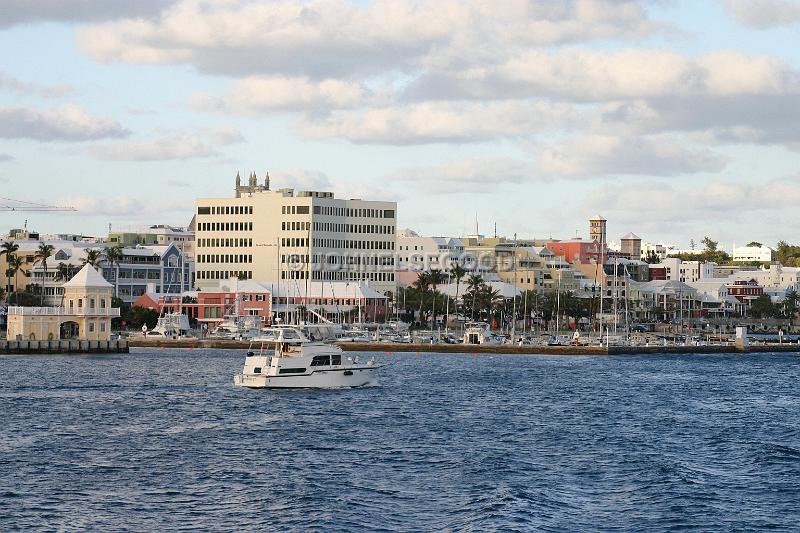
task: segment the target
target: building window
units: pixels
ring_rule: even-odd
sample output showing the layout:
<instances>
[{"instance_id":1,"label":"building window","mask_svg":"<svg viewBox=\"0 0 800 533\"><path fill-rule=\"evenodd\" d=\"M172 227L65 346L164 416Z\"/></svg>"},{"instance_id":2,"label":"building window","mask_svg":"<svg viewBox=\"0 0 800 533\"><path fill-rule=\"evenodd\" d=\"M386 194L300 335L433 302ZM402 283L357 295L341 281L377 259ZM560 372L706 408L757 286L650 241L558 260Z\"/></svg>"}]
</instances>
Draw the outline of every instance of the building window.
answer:
<instances>
[{"instance_id":1,"label":"building window","mask_svg":"<svg viewBox=\"0 0 800 533\"><path fill-rule=\"evenodd\" d=\"M207 215L211 214L210 211L210 207L198 207L198 215Z\"/></svg>"}]
</instances>

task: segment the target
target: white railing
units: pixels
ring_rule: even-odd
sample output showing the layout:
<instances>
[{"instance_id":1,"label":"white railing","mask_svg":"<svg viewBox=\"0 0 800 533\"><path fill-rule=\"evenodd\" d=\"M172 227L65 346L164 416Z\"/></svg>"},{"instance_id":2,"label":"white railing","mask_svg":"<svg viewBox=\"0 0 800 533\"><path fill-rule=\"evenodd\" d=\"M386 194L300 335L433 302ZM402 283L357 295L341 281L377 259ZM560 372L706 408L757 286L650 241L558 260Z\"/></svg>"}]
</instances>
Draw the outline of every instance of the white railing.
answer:
<instances>
[{"instance_id":1,"label":"white railing","mask_svg":"<svg viewBox=\"0 0 800 533\"><path fill-rule=\"evenodd\" d=\"M79 308L51 307L32 307L10 306L7 313L10 316L87 316L116 317L120 316L120 308L89 308L83 307Z\"/></svg>"}]
</instances>

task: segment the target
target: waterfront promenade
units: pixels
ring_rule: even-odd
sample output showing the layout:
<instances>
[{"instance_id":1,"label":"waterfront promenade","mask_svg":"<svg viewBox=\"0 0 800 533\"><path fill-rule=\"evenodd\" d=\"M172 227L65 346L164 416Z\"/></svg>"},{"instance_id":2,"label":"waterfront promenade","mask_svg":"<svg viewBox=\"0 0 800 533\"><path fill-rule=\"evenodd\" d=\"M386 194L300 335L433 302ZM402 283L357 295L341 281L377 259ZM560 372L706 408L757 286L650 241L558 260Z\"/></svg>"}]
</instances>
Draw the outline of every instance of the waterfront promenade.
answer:
<instances>
[{"instance_id":1,"label":"waterfront promenade","mask_svg":"<svg viewBox=\"0 0 800 533\"><path fill-rule=\"evenodd\" d=\"M559 355L615 355L638 354L662 354L666 353L685 354L787 352L800 352L800 344L776 343L752 345L742 351L732 344L722 345L662 345L636 346L576 346L492 345L434 344L341 342L337 344L345 351L360 352L383 352L387 353L402 352L436 353ZM250 346L250 342L218 339L148 339L137 337L129 339L130 348L246 349Z\"/></svg>"}]
</instances>

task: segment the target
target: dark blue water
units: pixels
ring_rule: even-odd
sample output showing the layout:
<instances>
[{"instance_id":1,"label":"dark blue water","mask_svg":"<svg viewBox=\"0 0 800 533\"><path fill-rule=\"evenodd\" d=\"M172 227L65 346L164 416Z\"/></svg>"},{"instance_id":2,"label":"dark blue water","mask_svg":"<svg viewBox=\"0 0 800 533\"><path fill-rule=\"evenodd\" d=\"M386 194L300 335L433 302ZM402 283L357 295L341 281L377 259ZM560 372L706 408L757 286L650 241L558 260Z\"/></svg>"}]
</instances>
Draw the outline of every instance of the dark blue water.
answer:
<instances>
[{"instance_id":1,"label":"dark blue water","mask_svg":"<svg viewBox=\"0 0 800 533\"><path fill-rule=\"evenodd\" d=\"M378 388L332 391L249 391L232 386L232 374L242 367L242 351L159 350L112 357L36 357L0 359L0 529L125 531L180 530L227 531L394 531L757 530L797 530L800 523L800 359L795 355L562 357L439 355L392 355Z\"/></svg>"}]
</instances>

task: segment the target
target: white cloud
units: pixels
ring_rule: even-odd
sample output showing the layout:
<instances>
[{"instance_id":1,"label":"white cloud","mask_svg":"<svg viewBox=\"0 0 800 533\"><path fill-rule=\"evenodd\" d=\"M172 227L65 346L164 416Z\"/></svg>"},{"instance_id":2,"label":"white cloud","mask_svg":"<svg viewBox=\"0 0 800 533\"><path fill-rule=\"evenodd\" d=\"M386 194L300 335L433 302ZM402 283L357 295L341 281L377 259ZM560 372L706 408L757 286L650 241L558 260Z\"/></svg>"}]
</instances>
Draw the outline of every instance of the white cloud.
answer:
<instances>
[{"instance_id":1,"label":"white cloud","mask_svg":"<svg viewBox=\"0 0 800 533\"><path fill-rule=\"evenodd\" d=\"M388 181L412 186L422 194L484 193L488 194L496 192L497 187L507 184L519 184L527 182L536 176L536 168L529 162L508 158L471 158L463 160L448 161L431 167L408 168L391 174L386 177Z\"/></svg>"},{"instance_id":2,"label":"white cloud","mask_svg":"<svg viewBox=\"0 0 800 533\"><path fill-rule=\"evenodd\" d=\"M9 154L4 153L0 153L0 162L10 162L15 160L15 158Z\"/></svg>"},{"instance_id":3,"label":"white cloud","mask_svg":"<svg viewBox=\"0 0 800 533\"><path fill-rule=\"evenodd\" d=\"M722 0L724 5L728 7L740 24L759 29L767 29L779 26L789 26L800 23L800 3L796 0Z\"/></svg>"},{"instance_id":4,"label":"white cloud","mask_svg":"<svg viewBox=\"0 0 800 533\"><path fill-rule=\"evenodd\" d=\"M54 205L68 205L76 208L78 216L101 216L124 220L141 219L157 216L162 219L169 214L179 214L184 217L187 212L192 213L194 199L181 196L176 200L165 201L157 198L144 199L127 195L103 195L99 196L85 195L75 195L59 198Z\"/></svg>"},{"instance_id":5,"label":"white cloud","mask_svg":"<svg viewBox=\"0 0 800 533\"><path fill-rule=\"evenodd\" d=\"M298 78L280 77L250 77L233 82L229 93L221 99L202 93L192 96L192 103L194 107L207 110L228 112L229 111L250 112L292 110L307 110L317 108L352 108L366 103L367 93L361 85L332 79L313 81L303 77Z\"/></svg>"},{"instance_id":6,"label":"white cloud","mask_svg":"<svg viewBox=\"0 0 800 533\"><path fill-rule=\"evenodd\" d=\"M688 58L667 50L630 49L608 52L577 48L568 48L552 51L538 48L525 51L498 65L492 63L462 69L432 71L422 75L409 89L409 96L416 99L441 98L476 98L480 99L542 97L591 102L625 99L648 99L667 96L762 94L800 94L800 75L786 64L770 56L745 54L731 51L710 53L694 58Z\"/></svg>"},{"instance_id":7,"label":"white cloud","mask_svg":"<svg viewBox=\"0 0 800 533\"><path fill-rule=\"evenodd\" d=\"M640 221L650 220L656 229L666 223L686 223L696 226L697 222L711 222L722 217L728 222L732 213L742 216L746 213L773 212L780 209L800 207L800 176L786 178L769 180L761 183L745 183L717 179L704 184L691 183L680 187L662 182L646 182L621 185L608 185L597 189L590 194L591 201L585 206L586 210L596 209L601 206L607 219L631 224Z\"/></svg>"},{"instance_id":8,"label":"white cloud","mask_svg":"<svg viewBox=\"0 0 800 533\"><path fill-rule=\"evenodd\" d=\"M726 159L705 148L688 148L675 140L664 136L652 137L622 137L602 135L585 135L545 148L539 156L538 171L544 175L551 175L588 178L611 175L634 175L667 176L701 172L714 172L722 170L726 164Z\"/></svg>"},{"instance_id":9,"label":"white cloud","mask_svg":"<svg viewBox=\"0 0 800 533\"><path fill-rule=\"evenodd\" d=\"M603 107L600 121L593 126L597 132L625 132L629 135L668 132L691 132L691 140L714 143L751 144L775 144L789 146L800 141L800 130L796 126L800 118L800 95L739 95L737 96L667 97L646 101L631 101L609 104Z\"/></svg>"},{"instance_id":10,"label":"white cloud","mask_svg":"<svg viewBox=\"0 0 800 533\"><path fill-rule=\"evenodd\" d=\"M47 98L58 98L75 92L75 89L69 85L45 85L22 81L10 75L0 72L0 90L5 90L14 92L21 95L32 93L36 93L40 96Z\"/></svg>"},{"instance_id":11,"label":"white cloud","mask_svg":"<svg viewBox=\"0 0 800 533\"><path fill-rule=\"evenodd\" d=\"M0 138L6 138L13 139L24 138L42 141L82 141L106 138L116 138L128 136L130 132L122 127L119 123L109 118L93 117L79 107L72 105L65 105L57 109L48 109L41 111L25 108L4 107L0 109Z\"/></svg>"},{"instance_id":12,"label":"white cloud","mask_svg":"<svg viewBox=\"0 0 800 533\"><path fill-rule=\"evenodd\" d=\"M356 198L373 199L377 198L396 201L402 199L403 195L386 187L366 182L355 182L339 179L333 179L323 172L316 170L300 168L270 170L271 188L276 189L284 187L292 188L296 191L318 191L333 192L336 197L343 198Z\"/></svg>"},{"instance_id":13,"label":"white cloud","mask_svg":"<svg viewBox=\"0 0 800 533\"><path fill-rule=\"evenodd\" d=\"M229 129L211 131L206 136L200 135L183 133L169 134L145 140L100 144L89 147L89 152L95 157L99 159L119 161L149 161L182 160L196 158L206 158L219 156L218 147L235 143L243 140L240 131Z\"/></svg>"},{"instance_id":14,"label":"white cloud","mask_svg":"<svg viewBox=\"0 0 800 533\"><path fill-rule=\"evenodd\" d=\"M2 15L0 19L0 28L4 28L19 24L27 24L52 21L71 22L94 21L125 17L136 17L156 14L175 0L62 0L61 0L4 0Z\"/></svg>"},{"instance_id":15,"label":"white cloud","mask_svg":"<svg viewBox=\"0 0 800 533\"><path fill-rule=\"evenodd\" d=\"M485 59L524 46L650 35L662 28L648 19L646 10L634 0L547 0L492 2L487 0L385 1L361 5L341 0L278 0L267 2L236 0L212 3L199 0L184 0L161 14L158 20L130 19L88 27L79 32L78 44L86 53L103 62L120 61L157 64L188 63L203 71L232 74L303 75L318 79L368 73L404 71L422 63L431 65L468 60L478 54Z\"/></svg>"},{"instance_id":16,"label":"white cloud","mask_svg":"<svg viewBox=\"0 0 800 533\"><path fill-rule=\"evenodd\" d=\"M301 133L310 138L344 138L357 143L393 144L397 145L444 142L472 142L507 137L525 137L556 127L561 129L569 128L581 119L580 114L569 105L525 101L483 102L432 102L348 111L335 111L326 116L311 116L302 118L297 125Z\"/></svg>"}]
</instances>

